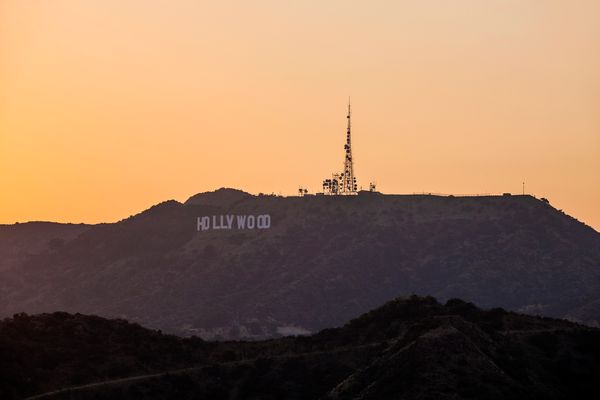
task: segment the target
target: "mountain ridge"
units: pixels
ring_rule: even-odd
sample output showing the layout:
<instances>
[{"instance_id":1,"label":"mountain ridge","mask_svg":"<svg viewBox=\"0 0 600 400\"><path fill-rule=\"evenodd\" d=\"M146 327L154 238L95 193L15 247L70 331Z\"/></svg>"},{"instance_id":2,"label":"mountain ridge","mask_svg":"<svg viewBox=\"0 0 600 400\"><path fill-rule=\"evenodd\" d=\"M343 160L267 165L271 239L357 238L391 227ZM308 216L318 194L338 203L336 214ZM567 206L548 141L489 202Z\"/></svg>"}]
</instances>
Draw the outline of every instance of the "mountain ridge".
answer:
<instances>
[{"instance_id":1,"label":"mountain ridge","mask_svg":"<svg viewBox=\"0 0 600 400\"><path fill-rule=\"evenodd\" d=\"M311 332L335 326L400 294L434 295L442 299L461 297L488 307L500 306L510 309L597 324L600 319L600 234L532 196L445 197L422 195L388 195L366 192L350 197L310 196L303 197L255 196L233 189L223 189L190 197L185 203L169 200L116 223L66 227L64 233L41 232L28 243L27 238L12 247L0 241L0 316L21 312L41 312L59 309L128 319L169 332L213 338L260 338L277 336L282 332ZM270 214L273 225L267 230L219 230L197 231L197 217L230 214ZM9 228L0 228L0 237L13 238Z\"/></svg>"},{"instance_id":2,"label":"mountain ridge","mask_svg":"<svg viewBox=\"0 0 600 400\"><path fill-rule=\"evenodd\" d=\"M440 399L543 399L595 398L600 380L600 330L561 320L523 315L499 309L483 310L459 299L452 299L443 304L431 297L410 296L395 299L336 328L330 328L309 336L287 337L255 342L207 342L195 337L182 338L147 329L124 320L60 312L37 315L18 314L0 321L0 371L0 397L10 400L46 393L36 398L61 399L205 398L218 399L356 399L371 400L435 398Z\"/></svg>"}]
</instances>

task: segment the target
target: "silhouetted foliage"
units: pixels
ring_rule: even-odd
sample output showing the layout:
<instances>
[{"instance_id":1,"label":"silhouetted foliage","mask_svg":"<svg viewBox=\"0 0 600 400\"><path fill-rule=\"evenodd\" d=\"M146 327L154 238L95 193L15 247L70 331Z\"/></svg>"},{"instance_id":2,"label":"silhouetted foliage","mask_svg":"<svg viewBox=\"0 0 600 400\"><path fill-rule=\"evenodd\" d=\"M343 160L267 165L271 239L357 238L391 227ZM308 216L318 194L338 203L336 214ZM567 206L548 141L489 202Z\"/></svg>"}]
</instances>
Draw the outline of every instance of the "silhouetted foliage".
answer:
<instances>
[{"instance_id":1,"label":"silhouetted foliage","mask_svg":"<svg viewBox=\"0 0 600 400\"><path fill-rule=\"evenodd\" d=\"M312 336L287 337L259 342L206 342L196 337L182 338L163 334L126 321L59 312L29 316L23 312L0 322L0 398L8 400L24 398L29 395L98 382L97 385L55 394L48 398L65 399L216 399L361 399L370 400L433 398L442 399L593 399L600 388L600 331L565 321L516 314L500 309L482 310L471 304L455 298L442 305L431 297L412 296L394 300L349 322L342 327L324 330ZM157 375L116 382L112 380L149 374Z\"/></svg>"}]
</instances>

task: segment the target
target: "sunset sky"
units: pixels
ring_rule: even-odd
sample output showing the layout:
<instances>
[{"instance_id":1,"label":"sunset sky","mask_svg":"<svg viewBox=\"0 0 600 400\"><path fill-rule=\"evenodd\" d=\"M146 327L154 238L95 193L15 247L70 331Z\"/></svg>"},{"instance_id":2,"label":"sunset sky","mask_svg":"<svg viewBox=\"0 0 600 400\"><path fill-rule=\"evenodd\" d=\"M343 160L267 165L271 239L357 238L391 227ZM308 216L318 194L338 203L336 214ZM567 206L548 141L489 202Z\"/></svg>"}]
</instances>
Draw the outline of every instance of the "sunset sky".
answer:
<instances>
[{"instance_id":1,"label":"sunset sky","mask_svg":"<svg viewBox=\"0 0 600 400\"><path fill-rule=\"evenodd\" d=\"M300 185L319 191L322 179L343 167L347 96L353 101L353 151L358 182L366 188L373 179L383 193L429 192L462 194L520 192L524 180L526 192L547 198L557 208L600 230L600 0L348 1L335 0L187 1L98 0L76 1L0 0L0 223L35 220L95 223L117 221L167 199L183 201L192 194L226 186L250 191L294 195Z\"/></svg>"}]
</instances>

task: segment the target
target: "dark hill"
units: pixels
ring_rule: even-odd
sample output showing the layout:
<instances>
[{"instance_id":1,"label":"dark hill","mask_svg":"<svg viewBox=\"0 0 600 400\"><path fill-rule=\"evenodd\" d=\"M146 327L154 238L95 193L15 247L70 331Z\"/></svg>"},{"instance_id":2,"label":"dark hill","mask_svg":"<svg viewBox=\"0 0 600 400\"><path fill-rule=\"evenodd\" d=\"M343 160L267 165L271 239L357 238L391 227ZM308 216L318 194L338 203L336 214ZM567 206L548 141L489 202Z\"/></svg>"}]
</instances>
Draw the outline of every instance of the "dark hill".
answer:
<instances>
[{"instance_id":1,"label":"dark hill","mask_svg":"<svg viewBox=\"0 0 600 400\"><path fill-rule=\"evenodd\" d=\"M73 239L86 230L89 229L90 225L80 224L65 224L46 222L30 222L11 225L0 225L0 270L7 269L21 264L29 256L45 252L57 250L67 242Z\"/></svg>"},{"instance_id":2,"label":"dark hill","mask_svg":"<svg viewBox=\"0 0 600 400\"><path fill-rule=\"evenodd\" d=\"M443 305L432 298L413 297L395 300L354 320L340 328L328 329L311 336L289 337L259 342L206 342L196 338L180 338L149 330L123 320L108 320L98 317L58 313L29 316L21 314L0 322L0 398L8 400L55 391L59 392L40 397L46 399L266 399L360 399L364 400L421 399L595 399L600 388L600 330L563 321L516 314L499 309L483 311L469 303L454 299Z\"/></svg>"},{"instance_id":3,"label":"dark hill","mask_svg":"<svg viewBox=\"0 0 600 400\"><path fill-rule=\"evenodd\" d=\"M167 332L211 338L261 338L293 333L313 332L338 325L401 294L433 295L443 300L458 296L486 307L500 307L530 313L578 320L593 325L600 321L600 233L531 196L453 197L364 193L355 197L308 196L304 197L253 196L230 188L195 196L183 204L171 200L117 223L96 225L69 231L69 236L55 246L39 245L61 237L57 231L32 236L26 251L15 261L10 248L0 243L0 316L21 312L35 313L59 310L125 318ZM197 217L225 214L271 215L271 229L197 231ZM10 240L20 226L2 227L2 240Z\"/></svg>"},{"instance_id":4,"label":"dark hill","mask_svg":"<svg viewBox=\"0 0 600 400\"><path fill-rule=\"evenodd\" d=\"M252 197L251 195L240 190L228 188L222 188L213 192L199 193L189 198L185 203L185 205L201 205L223 207L229 208L242 201Z\"/></svg>"}]
</instances>

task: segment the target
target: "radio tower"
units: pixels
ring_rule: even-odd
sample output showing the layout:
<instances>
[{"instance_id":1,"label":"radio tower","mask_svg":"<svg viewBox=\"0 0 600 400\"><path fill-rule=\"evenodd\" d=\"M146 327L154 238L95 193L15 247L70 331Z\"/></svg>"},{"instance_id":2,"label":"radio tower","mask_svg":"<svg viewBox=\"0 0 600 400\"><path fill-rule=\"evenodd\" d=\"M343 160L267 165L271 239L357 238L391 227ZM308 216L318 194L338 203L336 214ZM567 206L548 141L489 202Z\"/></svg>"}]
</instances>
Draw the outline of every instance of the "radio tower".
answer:
<instances>
[{"instance_id":1,"label":"radio tower","mask_svg":"<svg viewBox=\"0 0 600 400\"><path fill-rule=\"evenodd\" d=\"M334 173L331 179L325 179L323 182L323 194L328 195L358 195L357 188L356 177L354 176L351 146L351 111L350 98L348 103L347 126L347 131L346 142L344 146L345 153L344 168L342 173Z\"/></svg>"},{"instance_id":2,"label":"radio tower","mask_svg":"<svg viewBox=\"0 0 600 400\"><path fill-rule=\"evenodd\" d=\"M346 144L344 145L345 153L344 170L340 177L340 194L347 195L357 195L357 185L353 170L353 164L351 144L351 109L350 98L348 103L347 126L347 131Z\"/></svg>"}]
</instances>

